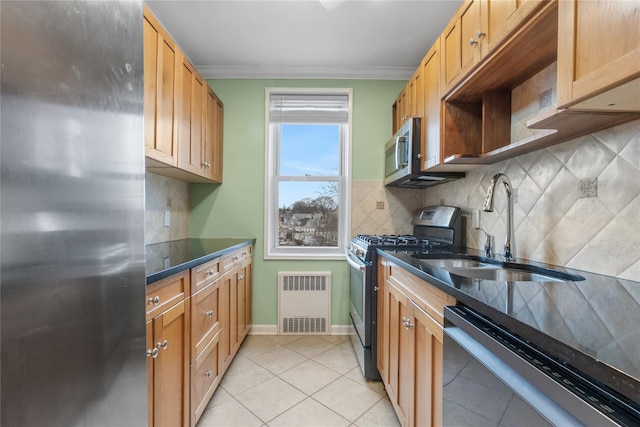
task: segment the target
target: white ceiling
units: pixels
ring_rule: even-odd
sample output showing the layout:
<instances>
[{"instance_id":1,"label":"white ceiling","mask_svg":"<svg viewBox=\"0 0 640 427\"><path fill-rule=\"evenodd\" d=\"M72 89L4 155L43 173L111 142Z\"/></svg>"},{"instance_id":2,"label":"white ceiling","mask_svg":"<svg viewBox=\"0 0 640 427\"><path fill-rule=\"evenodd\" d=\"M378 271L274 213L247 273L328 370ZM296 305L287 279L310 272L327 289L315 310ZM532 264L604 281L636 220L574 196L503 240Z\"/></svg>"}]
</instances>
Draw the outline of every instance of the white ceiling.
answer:
<instances>
[{"instance_id":1,"label":"white ceiling","mask_svg":"<svg viewBox=\"0 0 640 427\"><path fill-rule=\"evenodd\" d=\"M425 54L461 4L461 0L295 0L283 1L261 0L223 0L205 1L147 0L145 2L205 78L308 78L409 79Z\"/></svg>"}]
</instances>

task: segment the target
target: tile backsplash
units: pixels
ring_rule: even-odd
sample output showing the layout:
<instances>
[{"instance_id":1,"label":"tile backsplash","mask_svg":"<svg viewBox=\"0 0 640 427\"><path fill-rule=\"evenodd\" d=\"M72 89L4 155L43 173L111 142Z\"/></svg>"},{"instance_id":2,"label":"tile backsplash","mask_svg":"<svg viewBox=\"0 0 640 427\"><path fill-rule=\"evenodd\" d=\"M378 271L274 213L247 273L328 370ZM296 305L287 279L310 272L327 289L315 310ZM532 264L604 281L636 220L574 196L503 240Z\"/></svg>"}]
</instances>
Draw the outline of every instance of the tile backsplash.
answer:
<instances>
[{"instance_id":1,"label":"tile backsplash","mask_svg":"<svg viewBox=\"0 0 640 427\"><path fill-rule=\"evenodd\" d=\"M484 233L474 229L473 216L479 214L481 227L496 238L496 252L501 253L506 230L506 194L501 185L496 190L495 212L481 212L489 181L494 174L502 172L510 178L516 194L514 213L516 240L516 256L523 258L633 280L640 281L640 119L628 123L498 163L474 169L463 179L423 190L423 205L439 204L443 199L445 204L461 207L467 217L467 245L478 249L484 246Z\"/></svg>"},{"instance_id":2,"label":"tile backsplash","mask_svg":"<svg viewBox=\"0 0 640 427\"><path fill-rule=\"evenodd\" d=\"M496 253L502 253L506 229L506 195L501 183L496 189L495 212L481 212L489 181L495 173L505 173L510 179L515 190L514 218L516 238L516 257L632 280L640 281L640 119L498 163L472 169L464 179L420 190L385 188L382 181L352 181L351 234L403 234L412 232L411 214L422 206L445 204L461 207L466 218L466 245L480 250L484 245L484 233L474 228L474 216L479 216L481 228L495 237Z\"/></svg>"},{"instance_id":3,"label":"tile backsplash","mask_svg":"<svg viewBox=\"0 0 640 427\"><path fill-rule=\"evenodd\" d=\"M383 181L352 180L351 218L351 235L364 234L411 234L413 228L411 221L413 212L421 207L423 203L423 194L419 191L394 187L385 188Z\"/></svg>"},{"instance_id":4,"label":"tile backsplash","mask_svg":"<svg viewBox=\"0 0 640 427\"><path fill-rule=\"evenodd\" d=\"M150 244L188 238L189 234L189 183L147 172L145 176L145 244ZM169 226L165 228L165 214L168 210L170 218Z\"/></svg>"}]
</instances>

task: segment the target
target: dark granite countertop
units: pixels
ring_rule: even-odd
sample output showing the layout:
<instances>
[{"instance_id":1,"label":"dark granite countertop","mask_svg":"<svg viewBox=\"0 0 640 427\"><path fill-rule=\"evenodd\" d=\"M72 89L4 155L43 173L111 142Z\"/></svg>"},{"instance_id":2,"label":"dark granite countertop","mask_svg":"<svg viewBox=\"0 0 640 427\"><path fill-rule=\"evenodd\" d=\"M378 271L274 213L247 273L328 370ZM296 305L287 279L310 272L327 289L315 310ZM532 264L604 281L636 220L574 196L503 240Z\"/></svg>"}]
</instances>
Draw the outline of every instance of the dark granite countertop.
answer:
<instances>
[{"instance_id":1,"label":"dark granite countertop","mask_svg":"<svg viewBox=\"0 0 640 427\"><path fill-rule=\"evenodd\" d=\"M255 244L256 238L201 238L199 239L185 239L146 245L146 283L149 284L169 276L198 265L223 255L248 244Z\"/></svg>"},{"instance_id":2,"label":"dark granite countertop","mask_svg":"<svg viewBox=\"0 0 640 427\"><path fill-rule=\"evenodd\" d=\"M432 268L419 258L408 252L377 250L380 255L396 263L454 297L460 302L510 330L543 350L548 354L567 363L631 400L640 409L640 282L632 281L528 261L517 260L534 267L550 268L564 273L582 276L586 280L558 282L512 282L466 279L438 268ZM462 256L483 256L481 251L467 249L459 251Z\"/></svg>"}]
</instances>

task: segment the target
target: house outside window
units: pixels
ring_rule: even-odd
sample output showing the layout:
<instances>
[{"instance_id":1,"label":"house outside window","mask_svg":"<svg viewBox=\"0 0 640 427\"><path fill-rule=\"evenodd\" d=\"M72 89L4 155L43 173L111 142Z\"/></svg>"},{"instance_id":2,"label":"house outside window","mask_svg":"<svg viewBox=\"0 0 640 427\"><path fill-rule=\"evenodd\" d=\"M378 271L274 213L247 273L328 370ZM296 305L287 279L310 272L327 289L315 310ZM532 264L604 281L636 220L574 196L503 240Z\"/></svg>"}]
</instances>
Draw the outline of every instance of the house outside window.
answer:
<instances>
[{"instance_id":1,"label":"house outside window","mask_svg":"<svg viewBox=\"0 0 640 427\"><path fill-rule=\"evenodd\" d=\"M343 259L348 236L350 141L351 89L266 88L267 109L267 135L265 219L265 258L312 259Z\"/></svg>"}]
</instances>

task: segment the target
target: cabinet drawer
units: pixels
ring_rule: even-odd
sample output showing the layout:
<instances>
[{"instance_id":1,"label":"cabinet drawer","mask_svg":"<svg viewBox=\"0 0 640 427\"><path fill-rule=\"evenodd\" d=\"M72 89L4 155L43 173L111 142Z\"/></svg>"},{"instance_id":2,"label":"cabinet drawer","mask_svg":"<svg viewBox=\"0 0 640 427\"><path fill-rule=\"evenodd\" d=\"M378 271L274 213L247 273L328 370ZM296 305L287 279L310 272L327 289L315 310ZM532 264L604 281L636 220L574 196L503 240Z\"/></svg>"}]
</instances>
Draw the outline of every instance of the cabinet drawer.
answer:
<instances>
[{"instance_id":1,"label":"cabinet drawer","mask_svg":"<svg viewBox=\"0 0 640 427\"><path fill-rule=\"evenodd\" d=\"M218 342L219 334L216 334L214 338L209 342L202 352L194 362L191 367L192 376L191 381L191 396L192 420L191 425L195 425L204 411L220 380L219 370L220 364L219 365Z\"/></svg>"},{"instance_id":2,"label":"cabinet drawer","mask_svg":"<svg viewBox=\"0 0 640 427\"><path fill-rule=\"evenodd\" d=\"M216 258L191 269L191 283L192 281L191 292L192 295L199 291L213 281L220 277L222 272L221 267L221 258Z\"/></svg>"},{"instance_id":3,"label":"cabinet drawer","mask_svg":"<svg viewBox=\"0 0 640 427\"><path fill-rule=\"evenodd\" d=\"M147 321L150 320L167 308L185 298L189 291L189 271L184 271L171 276L148 285L146 290L147 302Z\"/></svg>"},{"instance_id":4,"label":"cabinet drawer","mask_svg":"<svg viewBox=\"0 0 640 427\"><path fill-rule=\"evenodd\" d=\"M444 321L443 314L443 306L451 305L455 305L456 300L451 296L425 281L410 273L395 264L390 264L390 281L405 289L412 294L412 299L420 308L426 312L442 325Z\"/></svg>"},{"instance_id":5,"label":"cabinet drawer","mask_svg":"<svg viewBox=\"0 0 640 427\"><path fill-rule=\"evenodd\" d=\"M203 350L206 345L219 330L219 311L218 307L219 295L219 286L218 282L214 282L192 296L191 331L191 357L193 361Z\"/></svg>"},{"instance_id":6,"label":"cabinet drawer","mask_svg":"<svg viewBox=\"0 0 640 427\"><path fill-rule=\"evenodd\" d=\"M251 257L251 247L252 246L248 245L224 256L222 261L223 265L223 271L227 271L235 265L250 257Z\"/></svg>"}]
</instances>

